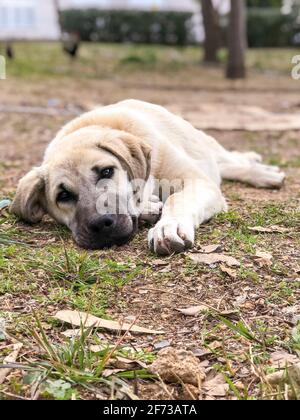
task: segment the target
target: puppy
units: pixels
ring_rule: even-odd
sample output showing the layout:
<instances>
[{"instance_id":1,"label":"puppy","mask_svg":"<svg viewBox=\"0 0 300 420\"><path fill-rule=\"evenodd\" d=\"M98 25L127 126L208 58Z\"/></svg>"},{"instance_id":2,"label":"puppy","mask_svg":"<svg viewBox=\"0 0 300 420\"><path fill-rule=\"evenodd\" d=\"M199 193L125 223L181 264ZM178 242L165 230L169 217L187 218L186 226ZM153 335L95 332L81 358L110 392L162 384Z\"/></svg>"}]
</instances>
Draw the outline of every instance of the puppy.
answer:
<instances>
[{"instance_id":1,"label":"puppy","mask_svg":"<svg viewBox=\"0 0 300 420\"><path fill-rule=\"evenodd\" d=\"M196 129L188 122L159 106L135 100L127 100L116 104L98 109L85 114L69 123L61 130L47 148L42 165L32 170L20 181L11 211L22 219L31 223L39 223L46 213L69 228L79 246L89 249L99 249L127 243L136 233L139 219L158 222L149 232L149 245L151 250L160 255L167 255L193 247L196 227L228 208L220 188L222 179L244 182L256 187L279 188L286 177L277 167L262 165L260 156L252 152L246 153L228 152L211 137Z\"/></svg>"}]
</instances>

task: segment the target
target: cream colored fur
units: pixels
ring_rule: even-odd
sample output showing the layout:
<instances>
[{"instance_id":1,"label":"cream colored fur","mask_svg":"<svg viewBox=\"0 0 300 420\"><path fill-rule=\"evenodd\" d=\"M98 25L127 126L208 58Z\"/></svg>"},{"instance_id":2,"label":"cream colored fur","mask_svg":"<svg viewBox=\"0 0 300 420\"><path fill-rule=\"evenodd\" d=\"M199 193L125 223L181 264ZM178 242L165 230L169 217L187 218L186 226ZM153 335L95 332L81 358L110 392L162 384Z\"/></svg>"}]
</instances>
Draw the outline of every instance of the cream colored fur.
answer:
<instances>
[{"instance_id":1,"label":"cream colored fur","mask_svg":"<svg viewBox=\"0 0 300 420\"><path fill-rule=\"evenodd\" d=\"M159 192L154 190L153 180L184 181L184 187L175 189L175 193L167 197L163 205L161 218L149 233L149 247L158 254L169 254L182 251L193 246L196 227L228 208L220 188L222 179L234 180L248 183L256 187L281 187L285 175L277 168L261 164L261 157L254 153L228 152L211 137L196 129L188 122L159 106L135 100L127 100L117 104L97 109L81 116L65 126L47 148L42 166L26 177L20 183L12 210L21 217L33 222L40 220L43 213L47 212L57 220L73 229L74 209L58 207L55 203L57 185L61 179L66 178L72 183L76 177L76 173L86 173L86 179L91 165L98 164L104 166L117 165L119 183L127 171L133 177L148 180L147 184L149 201L152 201L151 195L157 196ZM45 179L44 192L39 181ZM101 154L94 148L97 144L101 149Z\"/></svg>"}]
</instances>

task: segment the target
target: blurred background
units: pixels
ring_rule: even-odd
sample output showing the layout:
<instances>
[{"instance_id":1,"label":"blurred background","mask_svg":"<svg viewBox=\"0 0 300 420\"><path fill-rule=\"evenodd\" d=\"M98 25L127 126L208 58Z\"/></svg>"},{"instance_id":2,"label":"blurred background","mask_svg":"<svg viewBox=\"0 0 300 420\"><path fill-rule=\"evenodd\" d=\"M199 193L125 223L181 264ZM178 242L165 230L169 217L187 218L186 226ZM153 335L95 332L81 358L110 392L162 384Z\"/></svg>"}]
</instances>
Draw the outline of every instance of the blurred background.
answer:
<instances>
[{"instance_id":1,"label":"blurred background","mask_svg":"<svg viewBox=\"0 0 300 420\"><path fill-rule=\"evenodd\" d=\"M0 153L9 159L22 160L22 167L30 166L40 159L45 146L62 124L79 114L97 105L104 105L128 98L136 98L161 104L192 122L197 128L209 130L229 147L239 138L244 138L243 146L247 147L246 139L259 133L300 129L299 108L300 48L300 0L49 0L0 0L0 53L6 60L6 79L0 81L0 119L3 127L8 127L1 134ZM267 146L272 149L273 162L279 160L277 146L271 138ZM15 185L16 177L10 178L11 185ZM7 144L11 142L15 142L8 151ZM34 148L27 149L31 141ZM237 136L237 129L244 133ZM254 147L260 148L260 140Z\"/></svg>"},{"instance_id":2,"label":"blurred background","mask_svg":"<svg viewBox=\"0 0 300 420\"><path fill-rule=\"evenodd\" d=\"M259 84L259 76L264 75L269 82L282 75L291 80L292 61L300 45L300 0L80 0L0 0L0 53L8 59L6 70L7 78L18 77L22 78L44 76L104 79L116 79L119 84L123 81L154 86L158 80L168 84L217 87L221 79L226 78L233 80L248 78Z\"/></svg>"}]
</instances>

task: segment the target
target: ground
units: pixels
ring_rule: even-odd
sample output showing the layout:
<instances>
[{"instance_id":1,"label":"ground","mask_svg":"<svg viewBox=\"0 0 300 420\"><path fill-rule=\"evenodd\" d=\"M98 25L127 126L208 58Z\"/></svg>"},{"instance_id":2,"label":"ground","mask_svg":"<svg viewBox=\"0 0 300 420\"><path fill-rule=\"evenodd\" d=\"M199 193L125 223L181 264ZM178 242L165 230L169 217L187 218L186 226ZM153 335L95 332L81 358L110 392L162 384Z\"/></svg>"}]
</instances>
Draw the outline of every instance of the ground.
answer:
<instances>
[{"instance_id":1,"label":"ground","mask_svg":"<svg viewBox=\"0 0 300 420\"><path fill-rule=\"evenodd\" d=\"M22 370L12 369L0 387L0 399L19 398L96 399L134 397L143 399L166 398L183 399L186 386L165 383L149 373L146 367L155 360L158 350L166 346L194 351L206 373L221 373L225 385L223 395L203 394L201 398L252 399L295 397L296 392L271 387L265 375L275 370L271 362L273 353L296 355L300 352L299 306L300 264L299 257L300 231L300 134L294 131L278 132L210 131L212 135L228 149L254 150L262 154L266 162L282 166L288 175L282 190L259 190L236 183L225 183L223 188L231 209L198 229L195 249L190 253L161 258L151 255L147 247L147 227L143 226L133 242L121 248L96 252L85 252L74 245L68 231L48 219L38 226L29 226L19 222L5 210L0 213L0 362L11 353L16 342L23 344L15 361L22 364ZM62 55L57 44L19 44L16 49L17 61L8 64L8 79L1 82L1 94L0 133L0 199L12 198L19 178L40 161L45 147L62 125L71 118L71 114L85 110L97 103L105 104L131 97L190 110L200 103L218 104L255 105L276 112L297 112L299 108L298 82L290 78L292 50L251 50L248 56L249 75L246 81L234 83L223 79L222 54L220 67L212 68L200 65L200 51L195 47L185 49L102 45L83 45L79 60L74 62ZM139 325L165 332L160 335L115 334L105 330L79 332L79 338L68 339L60 333L71 327L53 319L53 314L62 309L81 310L102 318L132 322L137 316ZM196 263L191 259L205 247L214 244L219 246L219 253L236 258L241 266L231 268L218 264L210 266ZM27 113L26 108L31 106L59 110L53 115ZM188 316L177 310L200 306L194 315ZM102 344L98 351L92 352L89 346ZM11 112L15 106L22 106L22 113ZM196 398L192 391L186 397Z\"/></svg>"}]
</instances>

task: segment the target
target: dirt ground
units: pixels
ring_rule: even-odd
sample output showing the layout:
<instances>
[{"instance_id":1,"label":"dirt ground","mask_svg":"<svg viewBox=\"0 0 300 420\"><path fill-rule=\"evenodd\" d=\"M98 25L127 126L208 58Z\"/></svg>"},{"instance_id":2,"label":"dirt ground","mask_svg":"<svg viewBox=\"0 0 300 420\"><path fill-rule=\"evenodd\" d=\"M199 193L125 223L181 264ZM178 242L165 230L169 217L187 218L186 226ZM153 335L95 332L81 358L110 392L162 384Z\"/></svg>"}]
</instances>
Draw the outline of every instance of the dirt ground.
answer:
<instances>
[{"instance_id":1,"label":"dirt ground","mask_svg":"<svg viewBox=\"0 0 300 420\"><path fill-rule=\"evenodd\" d=\"M282 190L259 190L236 183L225 183L223 189L230 206L229 213L221 215L198 229L195 248L190 253L163 258L151 255L147 247L147 227L143 226L133 242L121 248L88 253L76 248L68 232L48 219L38 226L28 226L17 221L5 211L0 212L0 362L11 353L15 342L24 343L15 361L23 364L22 369L12 369L0 386L0 398L38 398L77 399L129 398L133 392L140 399L171 398L235 399L294 398L290 381L285 388L270 385L266 375L275 372L274 355L281 355L281 360L300 356L299 303L300 267L299 249L300 241L300 133L295 131L277 132L209 131L226 148L244 151L253 150L262 154L266 162L282 166L288 175ZM276 112L299 112L299 82L293 81L283 73L259 72L252 68L247 81L235 83L224 81L221 69L194 68L190 78L183 69L172 75L136 69L101 78L50 76L31 78L15 75L1 84L1 107L24 106L55 107L59 112L54 116L8 112L0 112L0 200L13 196L19 178L40 161L46 146L61 126L71 118L65 112L81 112L96 103L105 104L127 98L135 98L158 103L168 107L179 106L184 110L192 110L198 103L252 105ZM75 358L68 360L65 349L69 342L61 333L69 328L51 317L61 309L82 310L97 316L130 322L136 317L139 325L165 332L157 336L128 334L124 337L103 330L90 332L84 343L86 347L82 364ZM159 350L169 346L193 351L208 378L220 378L216 386L190 389L184 383L170 384L151 376L146 368L156 357ZM191 259L209 245L218 245L218 253L238 259L239 266L229 267L224 264L207 265L197 263ZM111 354L104 366L114 376L99 374L96 368L106 356L99 351L91 355L87 347L102 344L117 345L117 356ZM29 381L28 367L36 369L39 374ZM177 310L200 307L189 316ZM53 356L52 351L44 339L44 333L59 356ZM62 384L48 385L60 379L68 391L60 393ZM90 377L74 373L75 369L91 373Z\"/></svg>"}]
</instances>

